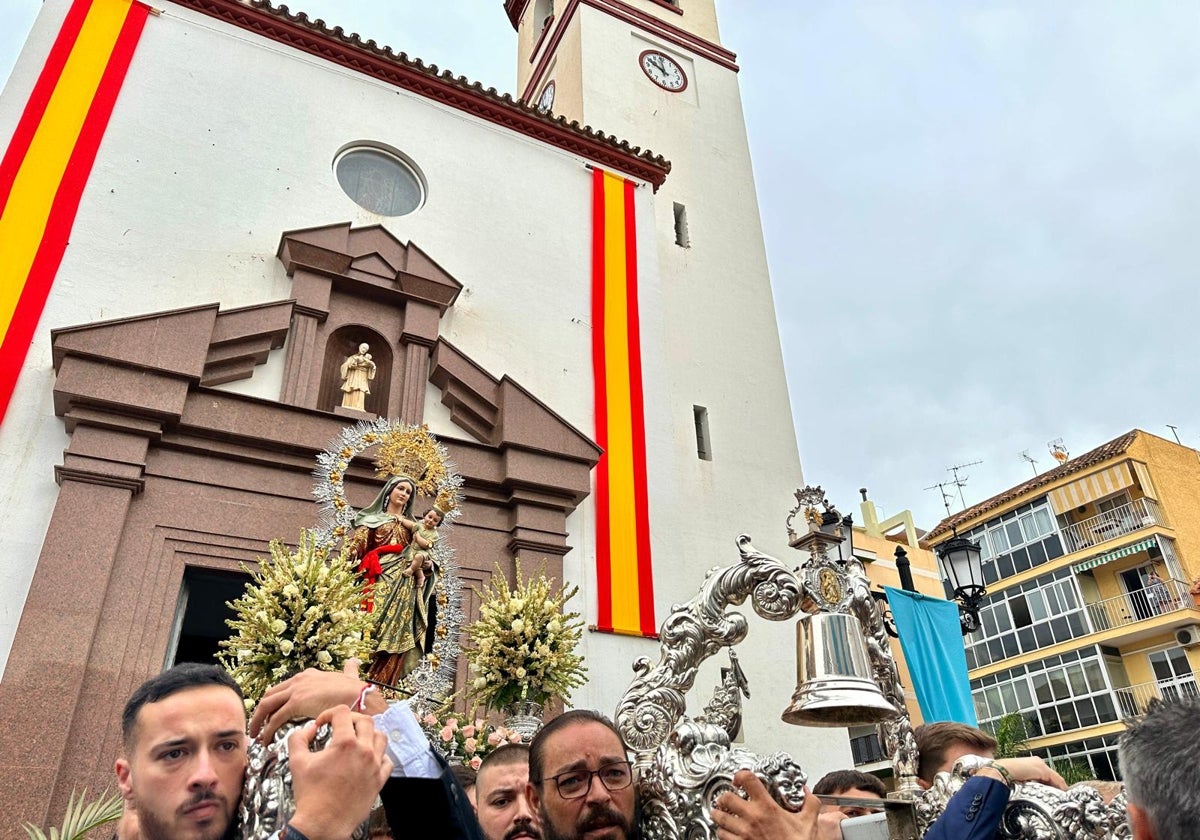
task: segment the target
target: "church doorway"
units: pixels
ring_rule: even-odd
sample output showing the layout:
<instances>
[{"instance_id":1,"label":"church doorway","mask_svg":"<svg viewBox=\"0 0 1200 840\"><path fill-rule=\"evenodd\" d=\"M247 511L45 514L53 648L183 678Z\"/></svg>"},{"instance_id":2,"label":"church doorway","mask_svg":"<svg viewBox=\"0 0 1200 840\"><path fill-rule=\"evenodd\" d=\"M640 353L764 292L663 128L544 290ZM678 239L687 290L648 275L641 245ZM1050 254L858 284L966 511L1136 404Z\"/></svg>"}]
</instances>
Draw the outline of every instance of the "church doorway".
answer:
<instances>
[{"instance_id":1,"label":"church doorway","mask_svg":"<svg viewBox=\"0 0 1200 840\"><path fill-rule=\"evenodd\" d=\"M235 617L234 611L226 605L241 596L250 577L246 573L221 571L194 567L188 567L185 571L176 612L175 624L164 667L186 662L217 664L219 643L233 634L225 621Z\"/></svg>"}]
</instances>

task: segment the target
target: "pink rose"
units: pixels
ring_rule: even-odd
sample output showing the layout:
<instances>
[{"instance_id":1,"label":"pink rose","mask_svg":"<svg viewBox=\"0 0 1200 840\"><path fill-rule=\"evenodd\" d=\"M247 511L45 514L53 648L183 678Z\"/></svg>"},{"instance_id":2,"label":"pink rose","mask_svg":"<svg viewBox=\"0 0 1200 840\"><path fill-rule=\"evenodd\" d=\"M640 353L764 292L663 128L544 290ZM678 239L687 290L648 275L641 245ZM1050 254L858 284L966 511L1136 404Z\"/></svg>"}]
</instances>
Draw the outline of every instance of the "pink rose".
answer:
<instances>
[{"instance_id":1,"label":"pink rose","mask_svg":"<svg viewBox=\"0 0 1200 840\"><path fill-rule=\"evenodd\" d=\"M476 730L481 730L484 728L485 722L483 719L476 719L474 723ZM1200 578L1197 579L1200 581Z\"/></svg>"},{"instance_id":2,"label":"pink rose","mask_svg":"<svg viewBox=\"0 0 1200 840\"><path fill-rule=\"evenodd\" d=\"M432 726L437 725L438 721L436 717L433 713L427 713L422 719L422 723L426 726Z\"/></svg>"},{"instance_id":3,"label":"pink rose","mask_svg":"<svg viewBox=\"0 0 1200 840\"><path fill-rule=\"evenodd\" d=\"M522 736L518 733L514 732L509 735L508 741L513 744L517 744L522 742Z\"/></svg>"},{"instance_id":4,"label":"pink rose","mask_svg":"<svg viewBox=\"0 0 1200 840\"><path fill-rule=\"evenodd\" d=\"M482 763L482 757L476 756L471 758L469 762L469 766L474 770L478 770Z\"/></svg>"},{"instance_id":5,"label":"pink rose","mask_svg":"<svg viewBox=\"0 0 1200 840\"><path fill-rule=\"evenodd\" d=\"M440 733L441 740L447 743L453 740L454 736L454 730L449 724L443 727Z\"/></svg>"},{"instance_id":6,"label":"pink rose","mask_svg":"<svg viewBox=\"0 0 1200 840\"><path fill-rule=\"evenodd\" d=\"M497 731L492 731L487 737L488 744L492 746L496 746L500 744L503 739L502 735Z\"/></svg>"},{"instance_id":7,"label":"pink rose","mask_svg":"<svg viewBox=\"0 0 1200 840\"><path fill-rule=\"evenodd\" d=\"M475 752L478 743L474 737L466 737L463 746L466 753L471 754Z\"/></svg>"},{"instance_id":8,"label":"pink rose","mask_svg":"<svg viewBox=\"0 0 1200 840\"><path fill-rule=\"evenodd\" d=\"M447 725L452 731L456 731L458 728L458 720L456 717L452 717L448 720Z\"/></svg>"},{"instance_id":9,"label":"pink rose","mask_svg":"<svg viewBox=\"0 0 1200 840\"><path fill-rule=\"evenodd\" d=\"M471 738L475 737L476 733L476 727L472 725L467 725L462 729L462 733L465 738Z\"/></svg>"}]
</instances>

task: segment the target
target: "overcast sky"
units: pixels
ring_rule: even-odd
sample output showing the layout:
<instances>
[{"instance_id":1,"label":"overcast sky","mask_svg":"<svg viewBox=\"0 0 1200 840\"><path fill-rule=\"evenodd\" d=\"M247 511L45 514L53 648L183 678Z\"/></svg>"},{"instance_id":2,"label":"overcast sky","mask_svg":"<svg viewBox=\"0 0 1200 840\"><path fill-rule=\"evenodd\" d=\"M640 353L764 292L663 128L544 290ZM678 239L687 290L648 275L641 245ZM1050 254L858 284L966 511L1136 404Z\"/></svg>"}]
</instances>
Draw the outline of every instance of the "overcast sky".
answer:
<instances>
[{"instance_id":1,"label":"overcast sky","mask_svg":"<svg viewBox=\"0 0 1200 840\"><path fill-rule=\"evenodd\" d=\"M888 516L908 507L927 530L944 515L938 491L924 489L952 477L945 468L973 460L964 499L975 503L1033 475L1025 450L1043 471L1053 466L1046 443L1060 437L1074 456L1136 427L1170 438L1173 423L1185 445L1199 442L1200 259L1200 8L1194 2L1029 0L998 2L718 0L723 42L737 57L805 480L823 486L844 511L857 511L857 488L865 485ZM498 0L295 0L290 7L511 93L515 85L515 37ZM0 0L0 78L5 80L40 4L37 0Z\"/></svg>"}]
</instances>

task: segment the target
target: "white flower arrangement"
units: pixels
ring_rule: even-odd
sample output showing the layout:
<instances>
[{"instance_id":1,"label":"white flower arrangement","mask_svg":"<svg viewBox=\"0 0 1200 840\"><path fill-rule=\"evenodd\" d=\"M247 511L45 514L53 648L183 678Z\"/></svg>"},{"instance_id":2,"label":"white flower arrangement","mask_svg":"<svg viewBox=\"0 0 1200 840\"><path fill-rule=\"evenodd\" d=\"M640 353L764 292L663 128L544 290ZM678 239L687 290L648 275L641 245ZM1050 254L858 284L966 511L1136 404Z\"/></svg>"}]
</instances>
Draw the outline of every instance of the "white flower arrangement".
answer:
<instances>
[{"instance_id":1,"label":"white flower arrangement","mask_svg":"<svg viewBox=\"0 0 1200 840\"><path fill-rule=\"evenodd\" d=\"M373 617L361 609L362 585L354 566L329 555L328 547L318 547L312 531L303 531L295 555L279 539L270 543L270 559L264 559L241 597L229 604L238 617L227 622L236 634L221 643L220 661L241 687L249 703L256 702L267 689L290 674L311 667L336 671L349 656L367 660L373 649L368 637Z\"/></svg>"},{"instance_id":2,"label":"white flower arrangement","mask_svg":"<svg viewBox=\"0 0 1200 840\"><path fill-rule=\"evenodd\" d=\"M575 652L582 633L583 623L578 613L564 613L565 605L577 592L577 588L552 590L551 582L543 573L525 582L518 559L516 563L517 586L511 591L498 567L487 590L480 592L480 618L465 629L470 642L464 649L474 677L470 685L470 694L490 708L501 709L509 705L525 701L543 704L553 697L569 700L571 690L583 685L586 672L582 657Z\"/></svg>"}]
</instances>

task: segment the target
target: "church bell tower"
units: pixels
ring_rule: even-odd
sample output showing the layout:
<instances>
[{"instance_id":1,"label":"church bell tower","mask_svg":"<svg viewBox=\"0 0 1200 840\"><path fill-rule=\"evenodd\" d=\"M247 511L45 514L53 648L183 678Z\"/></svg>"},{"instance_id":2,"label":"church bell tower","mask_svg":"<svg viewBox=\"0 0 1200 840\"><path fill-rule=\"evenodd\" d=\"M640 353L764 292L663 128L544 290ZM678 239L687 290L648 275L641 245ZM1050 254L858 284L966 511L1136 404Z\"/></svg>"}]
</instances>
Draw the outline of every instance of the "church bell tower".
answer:
<instances>
[{"instance_id":1,"label":"church bell tower","mask_svg":"<svg viewBox=\"0 0 1200 840\"><path fill-rule=\"evenodd\" d=\"M506 0L505 9L518 34L518 95L531 105L664 156L672 165L665 182L652 196L652 224L639 225L639 247L653 250L652 271L644 271L639 296L654 322L643 321L642 365L660 393L645 393L647 436L670 444L648 448L647 464L657 616L666 617L670 605L691 598L709 568L737 560L735 538L745 532L766 552L788 551L783 524L795 490L803 484L740 93L737 55L721 43L714 0ZM794 688L777 658L780 650L795 643L783 627L754 625L755 648L738 652L762 695L786 701ZM778 712L747 711L746 743L759 750L797 732L779 721ZM814 750L850 761L848 742L841 730L805 738ZM631 662L626 650L600 651L598 642L589 641L589 661ZM629 679L613 666L612 681L621 684ZM643 645L630 652L652 655Z\"/></svg>"}]
</instances>

